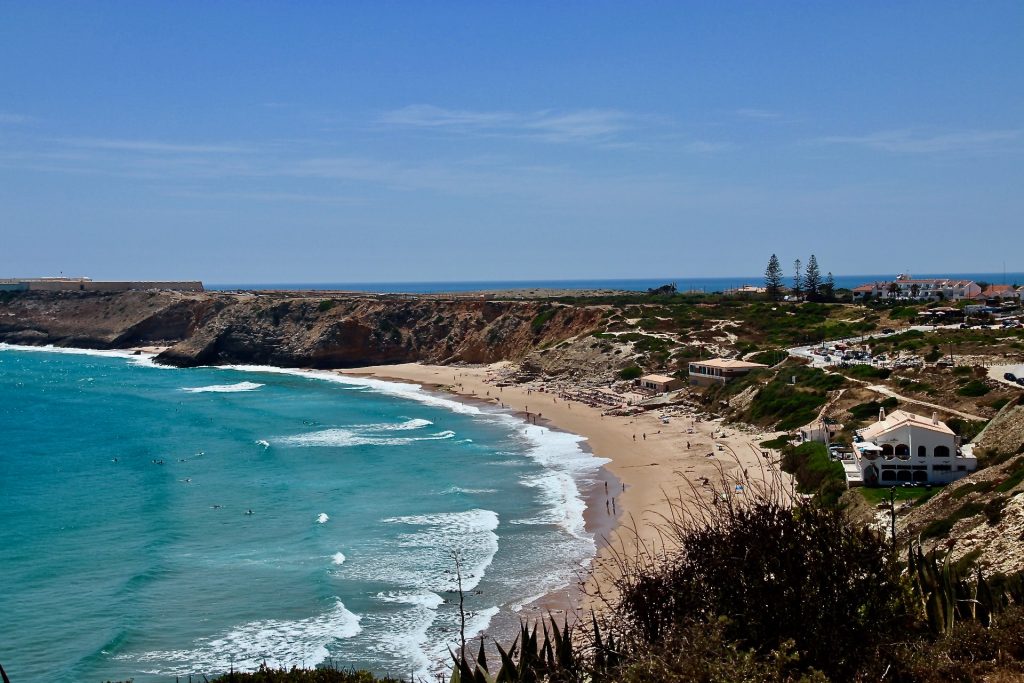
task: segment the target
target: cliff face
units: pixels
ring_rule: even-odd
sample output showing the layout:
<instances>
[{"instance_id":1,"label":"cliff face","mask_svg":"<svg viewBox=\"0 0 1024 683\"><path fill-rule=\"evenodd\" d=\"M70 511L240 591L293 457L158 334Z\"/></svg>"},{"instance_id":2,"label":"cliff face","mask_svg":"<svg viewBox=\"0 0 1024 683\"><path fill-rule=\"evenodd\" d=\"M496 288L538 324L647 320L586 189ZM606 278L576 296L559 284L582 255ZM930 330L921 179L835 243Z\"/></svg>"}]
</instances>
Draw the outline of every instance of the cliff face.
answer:
<instances>
[{"instance_id":1,"label":"cliff face","mask_svg":"<svg viewBox=\"0 0 1024 683\"><path fill-rule=\"evenodd\" d=\"M210 364L245 363L328 368L421 361L435 363L482 363L521 358L535 348L547 346L596 328L600 312L590 308L553 305L536 301L443 300L426 298L392 299L356 296L332 298L309 295L241 295L224 293L128 292L113 294L32 292L0 298L0 341L24 344L49 344L95 348L121 348L149 344L163 344L171 347L157 358L162 362L183 366Z\"/></svg>"}]
</instances>

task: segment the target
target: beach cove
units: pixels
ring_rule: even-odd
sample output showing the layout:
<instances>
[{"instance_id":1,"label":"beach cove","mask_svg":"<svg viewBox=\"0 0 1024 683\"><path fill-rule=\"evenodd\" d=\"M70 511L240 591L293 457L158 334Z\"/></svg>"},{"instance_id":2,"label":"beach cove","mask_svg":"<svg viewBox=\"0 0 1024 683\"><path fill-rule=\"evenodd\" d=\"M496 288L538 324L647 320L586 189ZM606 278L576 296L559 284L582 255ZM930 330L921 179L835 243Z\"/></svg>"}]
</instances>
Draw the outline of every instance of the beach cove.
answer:
<instances>
[{"instance_id":1,"label":"beach cove","mask_svg":"<svg viewBox=\"0 0 1024 683\"><path fill-rule=\"evenodd\" d=\"M604 460L606 487L594 487L587 501L587 529L599 540L594 572L580 573L582 584L537 601L528 612L538 616L551 609L581 610L602 607L597 595L612 596L617 558L636 555L639 547L663 548L664 538L660 528L678 509L695 510L697 496L711 497L713 489L728 488L728 495L736 495L735 484L746 487L778 477L788 487L791 478L776 467L777 453L760 448L760 442L774 437L778 433L741 430L686 408L675 407L664 410L652 410L629 416L606 415L607 408L565 398L567 389L578 388L572 383L552 378L514 385L505 379L514 368L508 362L480 366L446 366L415 363L369 367L338 371L343 374L409 382L475 402L483 402L513 414L525 422L541 424L584 437L587 449Z\"/></svg>"}]
</instances>

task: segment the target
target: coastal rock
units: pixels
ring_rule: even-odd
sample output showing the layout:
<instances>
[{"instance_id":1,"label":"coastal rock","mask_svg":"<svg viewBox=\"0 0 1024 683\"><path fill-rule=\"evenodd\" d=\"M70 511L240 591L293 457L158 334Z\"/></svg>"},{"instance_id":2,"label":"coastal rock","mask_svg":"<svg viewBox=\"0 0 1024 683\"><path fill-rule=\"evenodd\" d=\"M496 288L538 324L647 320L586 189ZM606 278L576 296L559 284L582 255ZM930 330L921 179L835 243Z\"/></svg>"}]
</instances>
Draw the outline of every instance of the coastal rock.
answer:
<instances>
[{"instance_id":1,"label":"coastal rock","mask_svg":"<svg viewBox=\"0 0 1024 683\"><path fill-rule=\"evenodd\" d=\"M0 300L0 340L12 343L86 347L106 349L150 345L168 346L157 358L158 362L179 366L238 363L321 368L341 368L420 361L434 363L482 363L520 359L535 350L593 330L601 318L598 310L585 307L556 305L535 301L495 301L473 298L414 297L301 293L240 294L220 292L191 293L163 292L79 293L30 292Z\"/></svg>"}]
</instances>

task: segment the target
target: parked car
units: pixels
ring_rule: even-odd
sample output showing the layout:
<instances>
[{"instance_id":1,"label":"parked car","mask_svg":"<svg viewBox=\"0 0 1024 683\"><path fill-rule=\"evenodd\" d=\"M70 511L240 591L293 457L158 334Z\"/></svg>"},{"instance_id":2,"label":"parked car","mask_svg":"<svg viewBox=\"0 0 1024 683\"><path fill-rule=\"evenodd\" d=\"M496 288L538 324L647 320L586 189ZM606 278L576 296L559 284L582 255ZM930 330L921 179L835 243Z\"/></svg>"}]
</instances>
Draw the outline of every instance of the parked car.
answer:
<instances>
[{"instance_id":1,"label":"parked car","mask_svg":"<svg viewBox=\"0 0 1024 683\"><path fill-rule=\"evenodd\" d=\"M1006 374L1005 372L1003 378L1011 382L1017 382L1017 378L1013 373L1007 372Z\"/></svg>"},{"instance_id":2,"label":"parked car","mask_svg":"<svg viewBox=\"0 0 1024 683\"><path fill-rule=\"evenodd\" d=\"M892 328L884 328L880 331L884 334L894 334L895 330Z\"/></svg>"},{"instance_id":3,"label":"parked car","mask_svg":"<svg viewBox=\"0 0 1024 683\"><path fill-rule=\"evenodd\" d=\"M1023 387L1024 387L1024 377L1020 378L1019 377L1016 381L1017 384Z\"/></svg>"}]
</instances>

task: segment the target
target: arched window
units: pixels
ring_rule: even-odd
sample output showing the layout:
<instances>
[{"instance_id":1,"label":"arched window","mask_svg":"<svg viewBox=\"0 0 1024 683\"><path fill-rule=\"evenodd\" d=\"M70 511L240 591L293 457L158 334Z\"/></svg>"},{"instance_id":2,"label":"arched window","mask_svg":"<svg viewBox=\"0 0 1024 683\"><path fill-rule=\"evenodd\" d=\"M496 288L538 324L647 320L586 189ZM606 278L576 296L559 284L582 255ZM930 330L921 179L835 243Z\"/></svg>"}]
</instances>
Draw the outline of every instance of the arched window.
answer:
<instances>
[{"instance_id":1,"label":"arched window","mask_svg":"<svg viewBox=\"0 0 1024 683\"><path fill-rule=\"evenodd\" d=\"M882 448L881 454L884 456L892 456L894 453L892 444L883 444L881 448Z\"/></svg>"},{"instance_id":2,"label":"arched window","mask_svg":"<svg viewBox=\"0 0 1024 683\"><path fill-rule=\"evenodd\" d=\"M924 458L927 454L927 450L925 446L919 446L917 450L917 456L920 458Z\"/></svg>"},{"instance_id":3,"label":"arched window","mask_svg":"<svg viewBox=\"0 0 1024 683\"><path fill-rule=\"evenodd\" d=\"M908 445L904 444L898 444L895 448L895 455L900 456L905 456L909 457L910 453L910 449Z\"/></svg>"},{"instance_id":4,"label":"arched window","mask_svg":"<svg viewBox=\"0 0 1024 683\"><path fill-rule=\"evenodd\" d=\"M926 482L928 478L928 475L926 471L913 471L913 478L915 482Z\"/></svg>"},{"instance_id":5,"label":"arched window","mask_svg":"<svg viewBox=\"0 0 1024 683\"><path fill-rule=\"evenodd\" d=\"M933 453L935 457L949 457L950 451L947 446L936 446Z\"/></svg>"},{"instance_id":6,"label":"arched window","mask_svg":"<svg viewBox=\"0 0 1024 683\"><path fill-rule=\"evenodd\" d=\"M912 474L910 471L901 470L897 472L897 480L901 482L910 482Z\"/></svg>"},{"instance_id":7,"label":"arched window","mask_svg":"<svg viewBox=\"0 0 1024 683\"><path fill-rule=\"evenodd\" d=\"M883 471L881 474L882 481L894 481L896 472L892 471Z\"/></svg>"}]
</instances>

